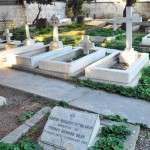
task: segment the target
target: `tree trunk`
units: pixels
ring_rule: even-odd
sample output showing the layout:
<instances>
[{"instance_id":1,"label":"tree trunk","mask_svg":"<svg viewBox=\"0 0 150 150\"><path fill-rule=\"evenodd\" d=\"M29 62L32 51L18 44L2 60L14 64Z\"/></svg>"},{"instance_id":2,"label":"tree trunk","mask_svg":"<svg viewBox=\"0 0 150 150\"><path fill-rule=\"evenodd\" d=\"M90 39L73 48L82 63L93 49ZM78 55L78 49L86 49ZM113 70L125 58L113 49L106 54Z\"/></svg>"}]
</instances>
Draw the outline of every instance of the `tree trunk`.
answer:
<instances>
[{"instance_id":1,"label":"tree trunk","mask_svg":"<svg viewBox=\"0 0 150 150\"><path fill-rule=\"evenodd\" d=\"M42 7L39 3L38 5L38 13L32 24L35 25L37 21L39 18L40 14L42 10Z\"/></svg>"},{"instance_id":2,"label":"tree trunk","mask_svg":"<svg viewBox=\"0 0 150 150\"><path fill-rule=\"evenodd\" d=\"M126 23L124 23L121 25L121 29L126 30ZM123 17L126 17L126 9L127 5L126 5L123 11Z\"/></svg>"}]
</instances>

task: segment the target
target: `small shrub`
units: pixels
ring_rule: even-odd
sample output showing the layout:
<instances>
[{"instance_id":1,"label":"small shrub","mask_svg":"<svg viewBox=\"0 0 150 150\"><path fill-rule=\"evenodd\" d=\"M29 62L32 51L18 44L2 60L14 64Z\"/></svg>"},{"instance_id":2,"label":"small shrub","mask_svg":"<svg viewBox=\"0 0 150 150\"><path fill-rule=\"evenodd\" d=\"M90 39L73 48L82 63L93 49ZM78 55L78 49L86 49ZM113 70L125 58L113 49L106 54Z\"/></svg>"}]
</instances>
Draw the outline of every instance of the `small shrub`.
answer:
<instances>
[{"instance_id":1,"label":"small shrub","mask_svg":"<svg viewBox=\"0 0 150 150\"><path fill-rule=\"evenodd\" d=\"M31 111L29 111L21 113L21 115L17 118L19 119L17 119L19 123L22 123L26 121L26 120L31 118L35 113Z\"/></svg>"},{"instance_id":2,"label":"small shrub","mask_svg":"<svg viewBox=\"0 0 150 150\"><path fill-rule=\"evenodd\" d=\"M27 138L21 140L16 144L9 144L0 142L0 150L44 150L42 148L37 142L33 142L33 141Z\"/></svg>"},{"instance_id":3,"label":"small shrub","mask_svg":"<svg viewBox=\"0 0 150 150\"><path fill-rule=\"evenodd\" d=\"M125 126L123 125L114 125L110 126L102 127L100 134L98 135L98 139L93 147L90 148L90 150L124 150L124 143L127 138L131 133L129 129Z\"/></svg>"}]
</instances>

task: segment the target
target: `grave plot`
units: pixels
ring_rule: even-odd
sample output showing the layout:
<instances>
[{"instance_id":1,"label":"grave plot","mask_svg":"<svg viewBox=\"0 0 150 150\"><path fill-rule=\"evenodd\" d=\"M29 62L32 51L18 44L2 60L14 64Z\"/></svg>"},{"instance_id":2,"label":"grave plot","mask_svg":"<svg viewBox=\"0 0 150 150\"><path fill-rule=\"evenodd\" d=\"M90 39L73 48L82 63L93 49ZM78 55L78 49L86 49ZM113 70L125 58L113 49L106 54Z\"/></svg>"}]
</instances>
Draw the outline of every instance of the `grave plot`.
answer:
<instances>
[{"instance_id":1,"label":"grave plot","mask_svg":"<svg viewBox=\"0 0 150 150\"><path fill-rule=\"evenodd\" d=\"M139 77L140 76L138 76L143 67L148 63L149 59L149 58L148 54L144 53L139 53L135 51L134 50L132 47L132 22L141 22L141 18L137 17L132 17L132 7L127 7L128 10L126 15L127 17L122 19L122 22L126 22L126 48L123 52L119 52L113 53L101 60L100 60L94 64L93 64L85 69L85 77L88 78L95 80L99 82L104 82L116 84L126 86L133 86L137 85Z\"/></svg>"},{"instance_id":2,"label":"grave plot","mask_svg":"<svg viewBox=\"0 0 150 150\"><path fill-rule=\"evenodd\" d=\"M144 67L144 65L148 62L149 58L147 54L141 54L133 65L129 67L125 64L123 63L119 63L119 58L120 52L116 52L112 54L111 54L103 59L98 61L95 63L89 66L85 69L85 77L88 78L89 78L95 81L102 82L110 83L119 85L128 86L134 86L138 83L139 75L140 70Z\"/></svg>"},{"instance_id":3,"label":"grave plot","mask_svg":"<svg viewBox=\"0 0 150 150\"><path fill-rule=\"evenodd\" d=\"M106 51L106 50L97 47L93 49L91 49L89 50L89 54L85 54L84 52L84 48L82 47L75 47L77 48L73 48L71 52L65 53L61 56L56 57L52 59L46 58L48 59L43 59L43 60L39 62L39 68L46 71L50 74L54 76L56 76L62 78L67 78L71 76L75 76L83 72L84 72L84 68L92 63L93 63L104 57L105 57Z\"/></svg>"},{"instance_id":4,"label":"grave plot","mask_svg":"<svg viewBox=\"0 0 150 150\"><path fill-rule=\"evenodd\" d=\"M146 52L150 52L150 34L147 35L142 38L141 46L140 44L140 46L142 50Z\"/></svg>"},{"instance_id":5,"label":"grave plot","mask_svg":"<svg viewBox=\"0 0 150 150\"><path fill-rule=\"evenodd\" d=\"M36 49L39 49L44 47L43 43L36 43L36 44L29 46L24 46L15 48L8 50L4 50L0 52L0 61L8 63L10 65L15 64L16 62L16 55L18 55L20 53L32 51L36 51Z\"/></svg>"},{"instance_id":6,"label":"grave plot","mask_svg":"<svg viewBox=\"0 0 150 150\"><path fill-rule=\"evenodd\" d=\"M17 128L2 138L1 140L3 143L0 143L0 147L2 144L7 147L9 142L13 146L18 146L18 149L20 150L20 141L22 144L22 148L24 144L32 144L32 148L37 148L40 150L44 149L45 150L53 149L60 150L58 149L73 150L86 150L90 148L94 148L97 150L101 148L103 149L107 148L112 149L112 147L120 148L120 150L129 149L134 150L137 142L140 129L139 125L132 125L128 123L122 122L118 122L102 119L100 119L98 114L90 113L73 109L65 108L57 106L52 109L48 107L44 107L27 120ZM108 140L112 138L114 139L114 141ZM50 113L50 116L45 114ZM16 142L18 144L12 144ZM34 140L34 142L31 141Z\"/></svg>"},{"instance_id":7,"label":"grave plot","mask_svg":"<svg viewBox=\"0 0 150 150\"><path fill-rule=\"evenodd\" d=\"M12 65L15 65L15 67L19 66L23 68L23 67L30 68L34 68L38 67L39 63L39 61L47 58L51 59L57 56L58 54L58 56L62 55L67 52L71 50L73 48L70 46L65 46L62 48L56 49L53 51L49 51L49 45L46 45L42 46L38 48L38 47L34 49L30 49L30 51L21 53L15 55L16 61L16 63Z\"/></svg>"},{"instance_id":8,"label":"grave plot","mask_svg":"<svg viewBox=\"0 0 150 150\"><path fill-rule=\"evenodd\" d=\"M5 32L5 34L4 34L6 38L6 40L4 40L0 39L0 50L9 50L9 49L17 47L21 45L21 41L11 40L12 35L13 34L9 32L9 29L6 29Z\"/></svg>"}]
</instances>

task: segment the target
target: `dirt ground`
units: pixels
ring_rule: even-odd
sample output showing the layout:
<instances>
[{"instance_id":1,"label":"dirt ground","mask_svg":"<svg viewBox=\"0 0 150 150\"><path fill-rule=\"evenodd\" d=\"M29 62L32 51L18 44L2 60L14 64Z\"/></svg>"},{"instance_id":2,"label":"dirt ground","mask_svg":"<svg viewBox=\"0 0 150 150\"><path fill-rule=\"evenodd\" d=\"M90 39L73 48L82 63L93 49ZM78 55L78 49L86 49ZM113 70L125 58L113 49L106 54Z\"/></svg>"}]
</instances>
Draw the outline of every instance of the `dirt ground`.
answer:
<instances>
[{"instance_id":1,"label":"dirt ground","mask_svg":"<svg viewBox=\"0 0 150 150\"><path fill-rule=\"evenodd\" d=\"M39 110L42 106L42 104L34 101L34 99L31 95L23 93L23 92L18 91L7 88L1 87L0 85L0 96L3 96L7 98L7 106L1 107L0 110L0 138L4 137L7 134L11 131L18 127L19 125L18 121L17 123L17 118L22 112L31 111L35 111Z\"/></svg>"},{"instance_id":2,"label":"dirt ground","mask_svg":"<svg viewBox=\"0 0 150 150\"><path fill-rule=\"evenodd\" d=\"M40 99L23 92L0 86L0 96L3 96L7 98L7 106L1 107L0 110L0 139L16 128L20 125L17 121L17 117L23 112L29 111L33 111L35 112L39 110L41 108L50 103L46 101L42 101L45 99ZM138 141L137 140L136 149L134 150L150 150L150 129L141 129L141 130ZM39 136L40 136L46 121L46 118L45 118L41 120L36 127L36 130L35 128L29 133L26 135L28 136L34 140L37 140Z\"/></svg>"}]
</instances>

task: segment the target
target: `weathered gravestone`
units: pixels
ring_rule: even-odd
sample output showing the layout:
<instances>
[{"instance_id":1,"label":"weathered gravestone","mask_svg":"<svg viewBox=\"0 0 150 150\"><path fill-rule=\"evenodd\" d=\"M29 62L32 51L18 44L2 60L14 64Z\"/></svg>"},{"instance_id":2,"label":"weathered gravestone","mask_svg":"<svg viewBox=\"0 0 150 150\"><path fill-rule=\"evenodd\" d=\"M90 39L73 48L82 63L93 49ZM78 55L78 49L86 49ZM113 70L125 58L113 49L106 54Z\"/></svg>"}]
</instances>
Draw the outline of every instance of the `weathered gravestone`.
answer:
<instances>
[{"instance_id":1,"label":"weathered gravestone","mask_svg":"<svg viewBox=\"0 0 150 150\"><path fill-rule=\"evenodd\" d=\"M44 128L44 130L41 136L40 140L40 144L43 146L44 150L48 150L53 148L51 147L54 147L58 149L73 150L87 150L90 146L94 144L94 141L97 134L100 128L100 124L99 115L95 114L84 112L68 109L60 107L55 107L52 111Z\"/></svg>"},{"instance_id":2,"label":"weathered gravestone","mask_svg":"<svg viewBox=\"0 0 150 150\"><path fill-rule=\"evenodd\" d=\"M58 17L54 15L51 17L51 23L53 27L53 40L50 44L50 45L49 49L52 50L58 49L59 48L63 48L63 44L62 41L59 40L58 25L59 27L60 22Z\"/></svg>"}]
</instances>

